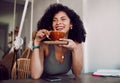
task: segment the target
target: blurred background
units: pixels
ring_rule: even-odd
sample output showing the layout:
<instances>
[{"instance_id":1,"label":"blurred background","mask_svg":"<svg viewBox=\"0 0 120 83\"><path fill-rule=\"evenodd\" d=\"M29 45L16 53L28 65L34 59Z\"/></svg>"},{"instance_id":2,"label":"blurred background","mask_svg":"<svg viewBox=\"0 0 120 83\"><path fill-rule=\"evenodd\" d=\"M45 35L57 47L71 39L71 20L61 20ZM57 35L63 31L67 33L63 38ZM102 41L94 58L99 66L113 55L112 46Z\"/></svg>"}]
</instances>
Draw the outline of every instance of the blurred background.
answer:
<instances>
[{"instance_id":1,"label":"blurred background","mask_svg":"<svg viewBox=\"0 0 120 83\"><path fill-rule=\"evenodd\" d=\"M120 69L120 37L119 39L120 33L120 0L59 0L61 4L63 4L73 9L78 14L79 14L83 22L87 33L86 37L86 41L87 42L83 43L84 59L84 65L83 72L93 72L97 70L98 69ZM25 0L17 0L15 20L15 26L13 25L14 18L13 20L14 4L14 0L0 0L0 57L1 57L11 48L12 44L13 31L14 31L14 35L17 36L19 29L24 6L25 4ZM45 10L49 5L58 2L55 0L34 0L34 5L33 10L34 8L33 19L33 31L37 29L37 23L38 21L42 16L45 11ZM30 39L30 22L31 6L30 8L31 3L30 1L27 10L27 12L24 23L22 33L22 37L24 40L23 49L26 48L27 45Z\"/></svg>"}]
</instances>

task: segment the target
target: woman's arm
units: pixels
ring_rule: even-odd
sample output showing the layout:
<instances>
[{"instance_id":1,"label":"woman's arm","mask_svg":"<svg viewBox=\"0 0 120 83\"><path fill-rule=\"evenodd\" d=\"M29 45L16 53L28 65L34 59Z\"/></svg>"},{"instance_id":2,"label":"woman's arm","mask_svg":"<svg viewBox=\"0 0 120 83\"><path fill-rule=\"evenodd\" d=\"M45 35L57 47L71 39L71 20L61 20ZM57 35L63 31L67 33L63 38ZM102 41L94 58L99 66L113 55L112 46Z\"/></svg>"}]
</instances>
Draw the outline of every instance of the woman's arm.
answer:
<instances>
[{"instance_id":1,"label":"woman's arm","mask_svg":"<svg viewBox=\"0 0 120 83\"><path fill-rule=\"evenodd\" d=\"M83 62L83 57L82 44L72 41L74 40L68 39L59 39L62 41L68 41L68 44L66 45L58 45L61 46L65 47L71 50L72 52L72 70L73 74L77 77L79 76L82 70Z\"/></svg>"},{"instance_id":2,"label":"woman's arm","mask_svg":"<svg viewBox=\"0 0 120 83\"><path fill-rule=\"evenodd\" d=\"M82 70L83 62L83 57L82 44L76 44L75 48L72 50L72 70L73 74L77 77L79 77L80 74Z\"/></svg>"},{"instance_id":3,"label":"woman's arm","mask_svg":"<svg viewBox=\"0 0 120 83\"><path fill-rule=\"evenodd\" d=\"M30 67L31 71L31 77L34 79L39 79L41 76L43 72L43 62L44 58L43 55L44 57L43 53L43 49L41 45L39 50L39 48L33 49L31 60L31 69ZM39 45L34 45L37 46Z\"/></svg>"},{"instance_id":4,"label":"woman's arm","mask_svg":"<svg viewBox=\"0 0 120 83\"><path fill-rule=\"evenodd\" d=\"M48 31L44 29L43 30L39 30L36 34L36 36L34 40L34 46L40 46L40 48L37 48L33 49L31 60L31 68L30 66L31 72L31 77L34 79L39 79L41 76L43 72L43 68L44 56L44 46L45 45L41 44L41 42L46 36L47 33L48 35Z\"/></svg>"}]
</instances>

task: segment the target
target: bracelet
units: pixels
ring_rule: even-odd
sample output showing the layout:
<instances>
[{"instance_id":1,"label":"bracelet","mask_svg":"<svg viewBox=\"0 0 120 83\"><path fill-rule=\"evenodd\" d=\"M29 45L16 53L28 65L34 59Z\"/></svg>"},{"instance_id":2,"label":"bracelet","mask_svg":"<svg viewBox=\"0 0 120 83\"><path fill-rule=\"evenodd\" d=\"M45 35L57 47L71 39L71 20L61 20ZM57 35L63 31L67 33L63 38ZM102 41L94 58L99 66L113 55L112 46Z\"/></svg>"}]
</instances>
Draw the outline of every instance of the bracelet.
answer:
<instances>
[{"instance_id":1,"label":"bracelet","mask_svg":"<svg viewBox=\"0 0 120 83\"><path fill-rule=\"evenodd\" d=\"M33 46L33 50L34 49L40 48L40 46Z\"/></svg>"}]
</instances>

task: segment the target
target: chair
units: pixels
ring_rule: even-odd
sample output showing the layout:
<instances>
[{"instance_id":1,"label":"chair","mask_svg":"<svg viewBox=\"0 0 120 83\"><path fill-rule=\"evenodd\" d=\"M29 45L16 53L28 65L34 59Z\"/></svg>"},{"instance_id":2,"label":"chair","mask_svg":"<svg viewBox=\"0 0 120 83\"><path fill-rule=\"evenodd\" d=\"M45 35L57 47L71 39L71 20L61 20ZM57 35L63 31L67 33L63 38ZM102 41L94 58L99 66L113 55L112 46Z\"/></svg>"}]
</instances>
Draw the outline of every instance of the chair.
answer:
<instances>
[{"instance_id":1,"label":"chair","mask_svg":"<svg viewBox=\"0 0 120 83\"><path fill-rule=\"evenodd\" d=\"M17 61L17 70L18 74L17 75L19 76L16 76L16 62L14 62L14 63L11 74L11 79L26 79L30 76L30 61L32 53L32 50L30 48L26 48L24 52L22 54L21 58L18 58ZM18 77L19 78L17 78L17 77Z\"/></svg>"},{"instance_id":2,"label":"chair","mask_svg":"<svg viewBox=\"0 0 120 83\"><path fill-rule=\"evenodd\" d=\"M17 61L18 66L17 69L18 75L17 73L18 77L16 75L16 61L15 63L12 70L11 77L13 79L27 79L30 75L30 59L24 58L19 58Z\"/></svg>"}]
</instances>

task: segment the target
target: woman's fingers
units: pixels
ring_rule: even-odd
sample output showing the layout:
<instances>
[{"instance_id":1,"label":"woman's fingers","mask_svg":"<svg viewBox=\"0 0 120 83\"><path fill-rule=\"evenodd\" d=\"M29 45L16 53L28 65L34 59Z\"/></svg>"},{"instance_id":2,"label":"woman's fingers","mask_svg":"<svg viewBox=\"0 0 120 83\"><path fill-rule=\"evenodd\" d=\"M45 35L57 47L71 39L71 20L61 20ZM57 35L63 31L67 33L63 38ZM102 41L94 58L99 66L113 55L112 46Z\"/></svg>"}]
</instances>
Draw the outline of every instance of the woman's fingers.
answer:
<instances>
[{"instance_id":1,"label":"woman's fingers","mask_svg":"<svg viewBox=\"0 0 120 83\"><path fill-rule=\"evenodd\" d=\"M43 39L47 36L45 35L49 35L49 31L48 30L42 29L43 30L39 30L36 34L36 37Z\"/></svg>"},{"instance_id":2,"label":"woman's fingers","mask_svg":"<svg viewBox=\"0 0 120 83\"><path fill-rule=\"evenodd\" d=\"M71 50L73 50L76 46L76 44L73 40L69 39L61 38L60 41L67 41L69 43L66 45L62 44L64 45L58 45L66 48L67 48Z\"/></svg>"},{"instance_id":3,"label":"woman's fingers","mask_svg":"<svg viewBox=\"0 0 120 83\"><path fill-rule=\"evenodd\" d=\"M40 44L41 41L46 38L46 35L49 35L49 31L44 29L37 31L35 36L34 43L38 44L36 45Z\"/></svg>"}]
</instances>

